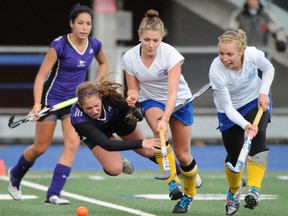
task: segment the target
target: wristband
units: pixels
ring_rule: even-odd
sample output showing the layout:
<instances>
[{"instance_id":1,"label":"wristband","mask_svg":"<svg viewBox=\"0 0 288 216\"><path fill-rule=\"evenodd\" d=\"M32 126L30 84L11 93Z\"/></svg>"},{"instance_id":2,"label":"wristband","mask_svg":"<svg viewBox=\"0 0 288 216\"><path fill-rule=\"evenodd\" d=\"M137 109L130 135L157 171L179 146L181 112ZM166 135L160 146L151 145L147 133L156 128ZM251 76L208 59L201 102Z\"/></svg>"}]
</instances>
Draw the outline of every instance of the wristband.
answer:
<instances>
[{"instance_id":1,"label":"wristband","mask_svg":"<svg viewBox=\"0 0 288 216\"><path fill-rule=\"evenodd\" d=\"M39 103L35 103L33 107L33 109L37 108L41 109L41 106L43 106Z\"/></svg>"}]
</instances>

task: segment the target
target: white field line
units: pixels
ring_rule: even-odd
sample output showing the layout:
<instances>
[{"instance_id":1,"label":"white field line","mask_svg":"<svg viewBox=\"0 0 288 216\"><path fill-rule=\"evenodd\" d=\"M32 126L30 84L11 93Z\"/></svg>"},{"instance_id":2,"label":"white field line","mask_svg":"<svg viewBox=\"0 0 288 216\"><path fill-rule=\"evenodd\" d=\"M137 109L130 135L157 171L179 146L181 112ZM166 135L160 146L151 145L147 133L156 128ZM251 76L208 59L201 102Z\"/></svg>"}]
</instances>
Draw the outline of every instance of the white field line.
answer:
<instances>
[{"instance_id":1,"label":"white field line","mask_svg":"<svg viewBox=\"0 0 288 216\"><path fill-rule=\"evenodd\" d=\"M118 205L94 199L80 195L64 191L62 193L64 196L98 205L123 211L133 214L137 215L146 216L155 216L155 215L143 212L137 209L133 209ZM127 195L129 196L137 198L149 199L160 200L170 200L169 196L166 194L136 194L134 195ZM226 194L196 194L195 200L226 200ZM34 183L23 180L22 185L43 191L47 191L48 187ZM270 200L277 199L280 197L277 195L271 195L261 194L260 197L261 200ZM92 175L87 177L95 180L104 180L107 178L102 176ZM276 178L284 180L288 180L288 176L279 176ZM8 177L4 176L0 176L0 180L9 181ZM28 199L32 199L36 196L27 196L23 195L23 199L27 198ZM7 195L0 195L0 200L7 199ZM212 179L217 178L222 178L224 177L214 176L213 175L208 177ZM34 175L33 178L41 178L41 175ZM130 176L129 175L129 179L138 178L140 177L134 177ZM245 195L241 195L240 199L244 199ZM73 176L76 178L82 178L79 176ZM140 178L148 178L145 176L141 176ZM121 177L125 179L128 177ZM42 177L43 178L43 174Z\"/></svg>"},{"instance_id":2,"label":"white field line","mask_svg":"<svg viewBox=\"0 0 288 216\"><path fill-rule=\"evenodd\" d=\"M219 200L226 200L226 194L196 194L195 198L193 199L198 200ZM131 197L147 199L162 200L168 200L170 199L168 195L166 194L137 194L135 195L131 195ZM279 195L269 195L264 194L260 195L260 200L272 200L280 198L277 196ZM244 200L245 195L241 195L240 199L243 200Z\"/></svg>"},{"instance_id":3,"label":"white field line","mask_svg":"<svg viewBox=\"0 0 288 216\"><path fill-rule=\"evenodd\" d=\"M156 215L148 213L135 209L129 208L111 203L106 202L94 199L80 195L72 193L66 192L67 191L62 191L63 196L64 196L78 200L87 202L110 208L116 209L122 211L127 212L131 214L142 216L156 216ZM35 183L24 180L22 180L21 183L24 186L31 187L31 188L43 191L47 191L48 189L48 187ZM0 179L8 182L9 180L10 179L6 176L1 176Z\"/></svg>"},{"instance_id":4,"label":"white field line","mask_svg":"<svg viewBox=\"0 0 288 216\"><path fill-rule=\"evenodd\" d=\"M88 175L83 177L83 175L82 175L73 174L69 176L69 179L75 179L88 178L92 180L105 180L114 177L111 177L103 175ZM119 175L121 176L117 176L117 179L139 179L154 179L154 177L150 175L134 175L136 176L130 175ZM51 179L52 177L52 175L32 174L28 174L29 175L25 176L25 179ZM221 176L217 175L212 175L208 176L205 176L205 179L226 179L226 176L222 175Z\"/></svg>"},{"instance_id":5,"label":"white field line","mask_svg":"<svg viewBox=\"0 0 288 216\"><path fill-rule=\"evenodd\" d=\"M13 200L12 197L8 194L0 194L0 200ZM36 199L39 197L32 195L22 195L21 199L24 199L22 200L27 199Z\"/></svg>"}]
</instances>

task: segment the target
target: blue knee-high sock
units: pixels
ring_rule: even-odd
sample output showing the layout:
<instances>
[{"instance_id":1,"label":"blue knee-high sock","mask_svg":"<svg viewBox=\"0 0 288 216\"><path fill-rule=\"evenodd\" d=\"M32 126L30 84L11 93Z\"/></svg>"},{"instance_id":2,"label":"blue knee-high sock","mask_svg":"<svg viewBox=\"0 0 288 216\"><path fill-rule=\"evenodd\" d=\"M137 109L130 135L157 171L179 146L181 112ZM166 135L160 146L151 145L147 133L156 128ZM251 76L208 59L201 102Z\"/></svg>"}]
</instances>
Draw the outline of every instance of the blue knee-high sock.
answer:
<instances>
[{"instance_id":1,"label":"blue knee-high sock","mask_svg":"<svg viewBox=\"0 0 288 216\"><path fill-rule=\"evenodd\" d=\"M51 184L47 192L47 198L52 197L50 196L55 195L60 196L60 193L64 186L71 172L71 167L66 166L58 163L55 168Z\"/></svg>"},{"instance_id":2,"label":"blue knee-high sock","mask_svg":"<svg viewBox=\"0 0 288 216\"><path fill-rule=\"evenodd\" d=\"M22 156L19 158L17 165L13 167L12 172L12 176L11 180L14 182L11 182L13 186L19 185L22 179L31 167L33 166L34 162L35 161L31 162L27 161L24 157L24 155L20 155Z\"/></svg>"}]
</instances>

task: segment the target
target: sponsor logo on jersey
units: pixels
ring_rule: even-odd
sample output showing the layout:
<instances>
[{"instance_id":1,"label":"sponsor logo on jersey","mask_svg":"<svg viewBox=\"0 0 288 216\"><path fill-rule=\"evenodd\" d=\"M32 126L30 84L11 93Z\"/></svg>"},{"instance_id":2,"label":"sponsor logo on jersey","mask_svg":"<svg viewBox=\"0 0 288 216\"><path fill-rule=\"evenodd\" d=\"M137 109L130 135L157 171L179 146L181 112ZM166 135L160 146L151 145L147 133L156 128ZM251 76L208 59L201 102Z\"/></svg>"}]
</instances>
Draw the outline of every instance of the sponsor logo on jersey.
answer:
<instances>
[{"instance_id":1,"label":"sponsor logo on jersey","mask_svg":"<svg viewBox=\"0 0 288 216\"><path fill-rule=\"evenodd\" d=\"M77 67L85 67L86 65L86 61L79 59L77 61Z\"/></svg>"}]
</instances>

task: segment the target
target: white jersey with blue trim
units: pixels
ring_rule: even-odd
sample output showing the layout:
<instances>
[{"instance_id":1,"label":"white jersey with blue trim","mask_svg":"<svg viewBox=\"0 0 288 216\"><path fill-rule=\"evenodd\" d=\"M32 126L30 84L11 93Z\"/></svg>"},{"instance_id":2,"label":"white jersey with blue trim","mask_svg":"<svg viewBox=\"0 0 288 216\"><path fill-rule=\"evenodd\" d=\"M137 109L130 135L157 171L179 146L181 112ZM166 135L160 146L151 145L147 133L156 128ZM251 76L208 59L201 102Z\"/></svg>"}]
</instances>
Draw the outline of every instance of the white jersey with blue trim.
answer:
<instances>
[{"instance_id":1,"label":"white jersey with blue trim","mask_svg":"<svg viewBox=\"0 0 288 216\"><path fill-rule=\"evenodd\" d=\"M141 44L139 44L128 51L124 55L122 59L122 69L126 71L129 75L134 76L138 79L139 83L140 91L140 95L139 102L149 99L153 99L154 100L165 104L167 100L168 94L168 72L179 62L184 63L184 57L173 47L167 43L161 42L158 48L157 53L154 60L152 64L149 68L144 65L141 59L140 53L141 49ZM180 76L178 92L176 106L192 96L190 89L182 74Z\"/></svg>"},{"instance_id":2,"label":"white jersey with blue trim","mask_svg":"<svg viewBox=\"0 0 288 216\"><path fill-rule=\"evenodd\" d=\"M274 76L274 68L270 61L266 58L264 53L254 47L247 47L244 52L244 57L242 69L239 71L235 71L225 68L219 57L215 58L210 66L209 77L211 85L214 90L214 102L218 112L221 113L226 113L230 120L234 122L243 128L249 123L235 110L258 98L260 93L266 94L268 95ZM258 75L258 69L262 71L262 80Z\"/></svg>"}]
</instances>

